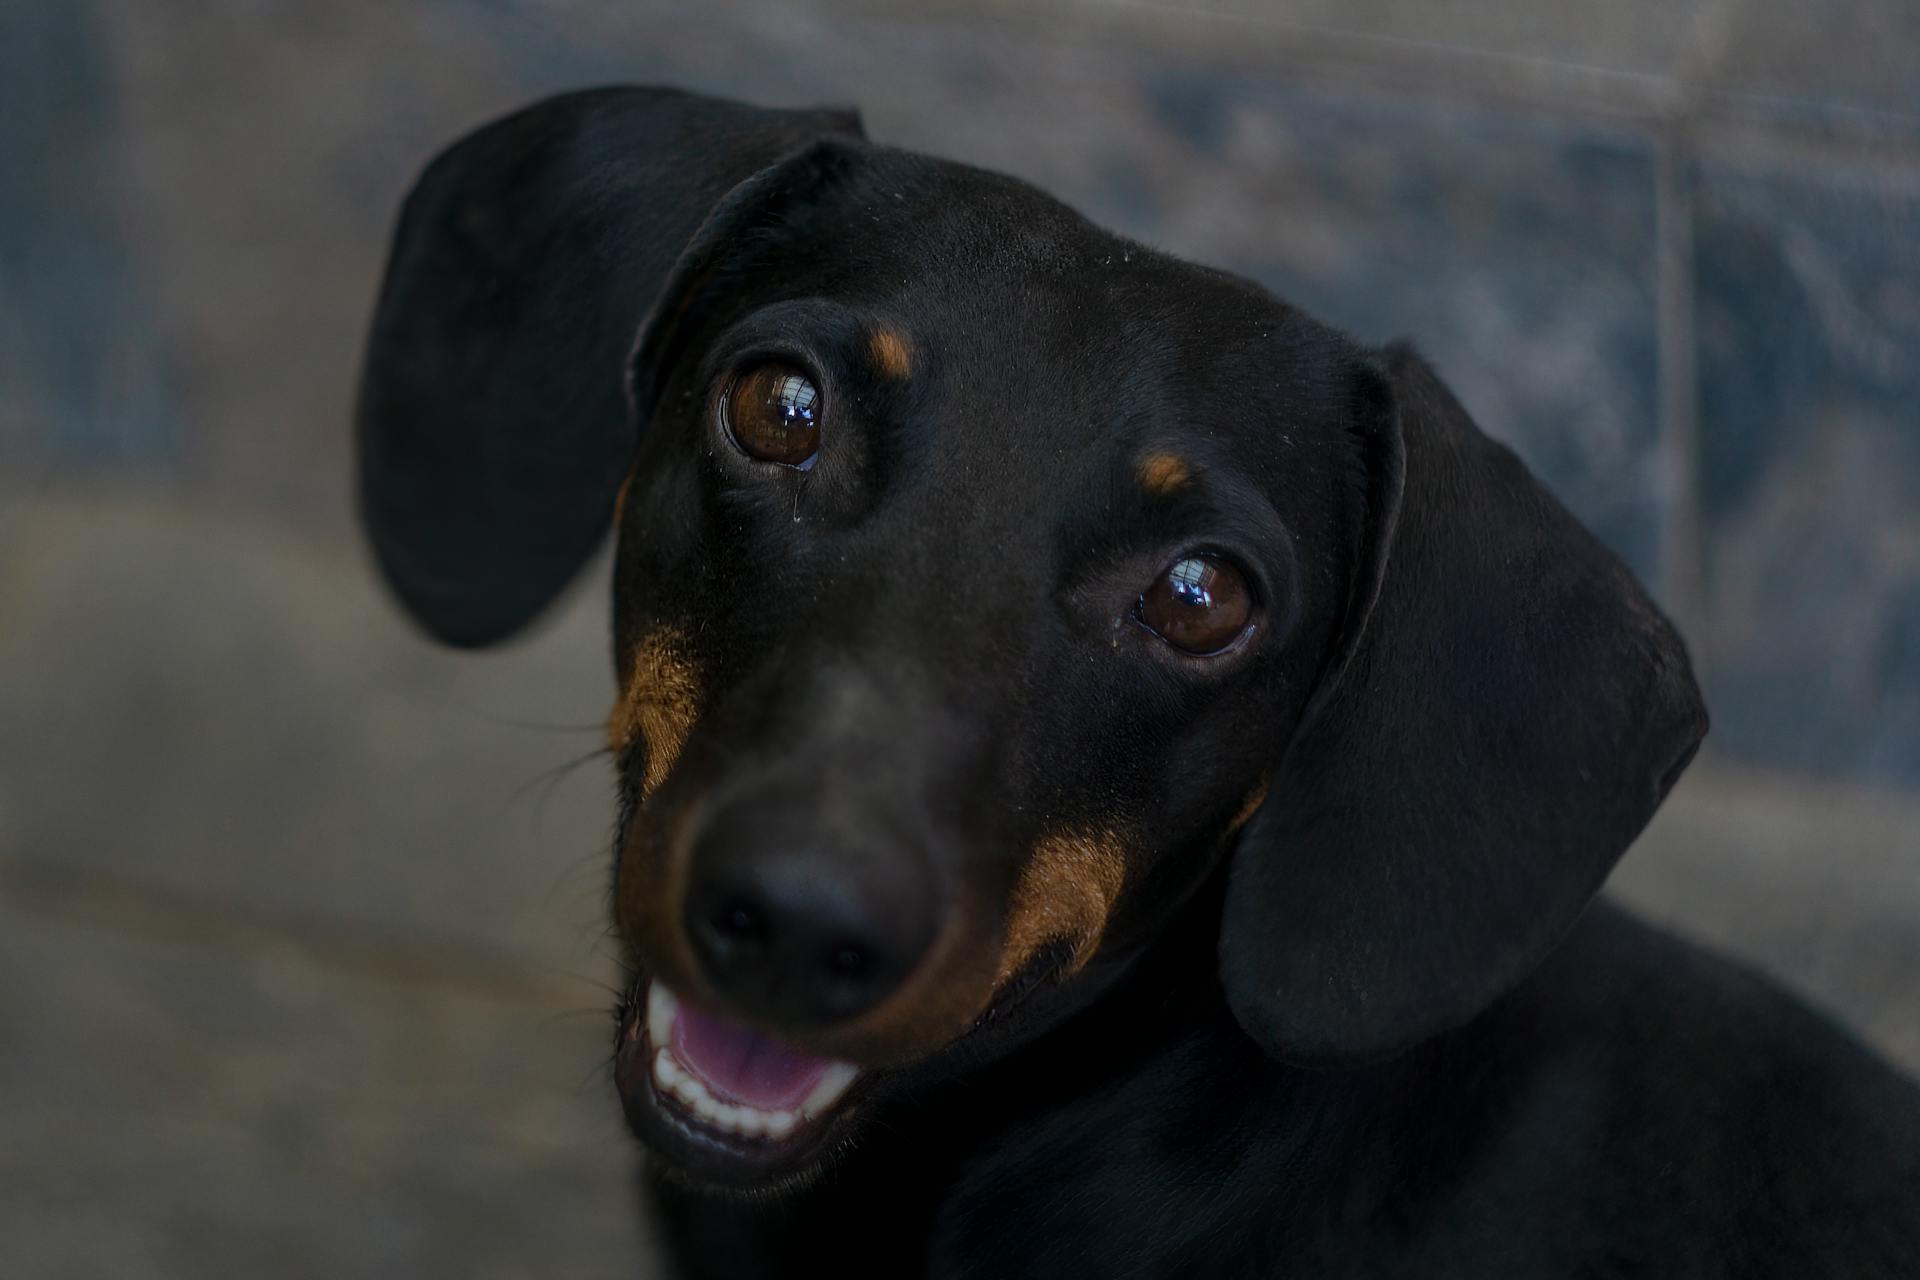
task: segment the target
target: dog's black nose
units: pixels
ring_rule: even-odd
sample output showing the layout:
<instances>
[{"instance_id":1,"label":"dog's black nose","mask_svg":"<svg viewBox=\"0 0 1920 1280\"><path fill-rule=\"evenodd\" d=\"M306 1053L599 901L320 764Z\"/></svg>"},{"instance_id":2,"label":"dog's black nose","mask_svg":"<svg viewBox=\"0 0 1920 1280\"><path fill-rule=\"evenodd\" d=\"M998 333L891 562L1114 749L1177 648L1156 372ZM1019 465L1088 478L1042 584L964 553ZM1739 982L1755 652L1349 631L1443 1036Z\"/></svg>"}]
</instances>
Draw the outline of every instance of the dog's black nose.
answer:
<instances>
[{"instance_id":1,"label":"dog's black nose","mask_svg":"<svg viewBox=\"0 0 1920 1280\"><path fill-rule=\"evenodd\" d=\"M840 846L823 849L796 848L771 836L766 823L727 823L708 832L695 848L683 924L707 980L740 1016L778 1029L805 1030L847 1021L876 1006L903 983L931 947L941 914L919 859L904 851L889 855Z\"/></svg>"}]
</instances>

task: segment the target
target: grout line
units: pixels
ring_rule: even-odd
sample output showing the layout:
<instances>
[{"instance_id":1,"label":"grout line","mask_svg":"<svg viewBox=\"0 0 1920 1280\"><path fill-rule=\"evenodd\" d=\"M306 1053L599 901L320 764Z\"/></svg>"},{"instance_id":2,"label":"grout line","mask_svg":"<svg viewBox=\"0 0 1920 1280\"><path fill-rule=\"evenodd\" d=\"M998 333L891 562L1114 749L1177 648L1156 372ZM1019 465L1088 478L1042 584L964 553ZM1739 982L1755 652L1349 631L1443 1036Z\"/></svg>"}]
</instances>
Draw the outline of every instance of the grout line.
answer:
<instances>
[{"instance_id":1,"label":"grout line","mask_svg":"<svg viewBox=\"0 0 1920 1280\"><path fill-rule=\"evenodd\" d=\"M260 908L220 897L31 859L0 860L0 905L34 916L171 944L268 954L292 955L324 968L355 977L410 986L440 989L496 1002L545 1006L578 1004L582 984L598 987L592 980L548 968L519 952L451 937L412 937L357 923Z\"/></svg>"},{"instance_id":2,"label":"grout line","mask_svg":"<svg viewBox=\"0 0 1920 1280\"><path fill-rule=\"evenodd\" d=\"M1081 6L1133 12L1168 21L1244 26L1286 37L1301 37L1389 51L1415 62L1474 64L1640 86L1647 97L1660 98L1678 93L1674 78L1657 72L1636 71L1542 55L1483 48L1464 44L1273 17L1262 13L1197 8L1158 0L1080 0Z\"/></svg>"},{"instance_id":3,"label":"grout line","mask_svg":"<svg viewBox=\"0 0 1920 1280\"><path fill-rule=\"evenodd\" d=\"M1659 144L1656 184L1656 316L1660 430L1657 475L1663 519L1661 534L1661 592L1667 609L1688 641L1697 666L1704 667L1708 658L1698 488L1698 397L1693 228L1692 147L1687 129L1676 126Z\"/></svg>"},{"instance_id":4,"label":"grout line","mask_svg":"<svg viewBox=\"0 0 1920 1280\"><path fill-rule=\"evenodd\" d=\"M1711 56L1684 59L1678 73L1643 71L1507 51L1149 0L1066 0L1052 7L1027 0L945 0L908 21L877 0L829 0L829 7L873 19L912 22L986 20L1041 29L1048 37L1095 48L1117 42L1230 67L1237 72L1278 77L1307 89L1390 94L1659 133L1684 118L1696 126L1694 150L1707 154L1724 137L1749 156L1774 152L1798 164L1860 164L1920 169L1920 114L1761 90L1719 87L1706 82ZM1731 12L1724 5L1704 15L1702 38L1719 35Z\"/></svg>"}]
</instances>

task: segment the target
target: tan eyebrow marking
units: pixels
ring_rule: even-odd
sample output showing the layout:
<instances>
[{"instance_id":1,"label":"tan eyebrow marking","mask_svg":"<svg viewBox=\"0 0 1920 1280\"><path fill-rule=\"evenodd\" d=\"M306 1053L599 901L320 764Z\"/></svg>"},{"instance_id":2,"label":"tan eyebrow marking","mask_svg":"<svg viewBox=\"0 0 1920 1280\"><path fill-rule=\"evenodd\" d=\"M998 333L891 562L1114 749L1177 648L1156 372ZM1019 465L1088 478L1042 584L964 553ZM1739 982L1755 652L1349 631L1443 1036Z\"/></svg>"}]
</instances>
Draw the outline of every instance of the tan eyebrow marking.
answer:
<instances>
[{"instance_id":1,"label":"tan eyebrow marking","mask_svg":"<svg viewBox=\"0 0 1920 1280\"><path fill-rule=\"evenodd\" d=\"M1110 830L1063 830L1045 833L1034 845L1013 892L997 985L1015 976L1043 946L1064 941L1074 948L1069 970L1078 970L1096 952L1111 912L1125 882L1127 847L1117 833Z\"/></svg>"},{"instance_id":2,"label":"tan eyebrow marking","mask_svg":"<svg viewBox=\"0 0 1920 1280\"><path fill-rule=\"evenodd\" d=\"M1140 484L1148 493L1158 496L1168 495L1186 486L1192 480L1193 468L1186 460L1173 453L1159 452L1148 456L1140 464L1138 474Z\"/></svg>"},{"instance_id":3,"label":"tan eyebrow marking","mask_svg":"<svg viewBox=\"0 0 1920 1280\"><path fill-rule=\"evenodd\" d=\"M608 744L616 752L624 751L637 740L644 743L646 755L642 792L646 796L657 790L671 771L698 715L703 693L697 671L687 655L686 637L674 628L663 627L647 634L634 646L627 665L622 692L608 719Z\"/></svg>"},{"instance_id":4,"label":"tan eyebrow marking","mask_svg":"<svg viewBox=\"0 0 1920 1280\"><path fill-rule=\"evenodd\" d=\"M883 375L894 380L904 379L911 372L912 354L911 348L904 335L894 329L882 328L874 331L869 341L869 352L874 364Z\"/></svg>"}]
</instances>

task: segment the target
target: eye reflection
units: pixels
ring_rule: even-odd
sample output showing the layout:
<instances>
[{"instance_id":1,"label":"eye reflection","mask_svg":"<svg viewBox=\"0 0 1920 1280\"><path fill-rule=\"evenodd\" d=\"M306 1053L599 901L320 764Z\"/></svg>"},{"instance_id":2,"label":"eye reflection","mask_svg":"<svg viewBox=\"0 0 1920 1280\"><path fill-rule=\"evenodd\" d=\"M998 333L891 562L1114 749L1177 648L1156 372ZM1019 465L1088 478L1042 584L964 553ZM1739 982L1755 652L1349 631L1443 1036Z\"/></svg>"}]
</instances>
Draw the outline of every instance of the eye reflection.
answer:
<instances>
[{"instance_id":1,"label":"eye reflection","mask_svg":"<svg viewBox=\"0 0 1920 1280\"><path fill-rule=\"evenodd\" d=\"M754 366L736 377L722 401L722 413L729 433L741 450L754 458L802 469L812 464L819 445L818 392L813 382L798 367L777 361Z\"/></svg>"},{"instance_id":2,"label":"eye reflection","mask_svg":"<svg viewBox=\"0 0 1920 1280\"><path fill-rule=\"evenodd\" d=\"M1211 608L1214 602L1209 583L1218 575L1204 560L1196 557L1180 561L1168 571L1167 578L1171 592L1182 602L1194 608Z\"/></svg>"},{"instance_id":3,"label":"eye reflection","mask_svg":"<svg viewBox=\"0 0 1920 1280\"><path fill-rule=\"evenodd\" d=\"M1212 555L1188 555L1173 563L1141 596L1135 613L1141 623L1176 649L1195 655L1211 655L1230 647L1249 627L1252 614L1252 596L1244 575L1230 562Z\"/></svg>"},{"instance_id":4,"label":"eye reflection","mask_svg":"<svg viewBox=\"0 0 1920 1280\"><path fill-rule=\"evenodd\" d=\"M818 392L805 377L798 374L786 374L777 379L769 396L770 404L778 408L789 424L800 422L810 425L813 420L813 407Z\"/></svg>"}]
</instances>

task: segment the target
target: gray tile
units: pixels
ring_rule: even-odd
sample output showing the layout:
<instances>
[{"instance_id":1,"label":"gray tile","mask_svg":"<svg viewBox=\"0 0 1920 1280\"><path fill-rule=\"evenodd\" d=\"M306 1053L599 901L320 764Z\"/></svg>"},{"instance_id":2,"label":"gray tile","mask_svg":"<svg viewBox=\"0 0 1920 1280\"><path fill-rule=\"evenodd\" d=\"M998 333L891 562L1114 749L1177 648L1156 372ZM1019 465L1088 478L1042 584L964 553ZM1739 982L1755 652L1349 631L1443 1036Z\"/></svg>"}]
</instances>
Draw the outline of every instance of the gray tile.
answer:
<instances>
[{"instance_id":1,"label":"gray tile","mask_svg":"<svg viewBox=\"0 0 1920 1280\"><path fill-rule=\"evenodd\" d=\"M653 1273L633 1181L634 1158L604 1073L606 1018L567 1019L543 1002L368 980L282 953L233 949L188 937L141 937L23 912L0 900L0 1218L0 1275L43 1278L256 1276L643 1277Z\"/></svg>"},{"instance_id":2,"label":"gray tile","mask_svg":"<svg viewBox=\"0 0 1920 1280\"><path fill-rule=\"evenodd\" d=\"M127 211L114 190L113 169L122 121L106 42L90 5L49 0L19 0L0 11L0 264L0 461L33 457L80 466L166 460L180 445L166 342L126 237Z\"/></svg>"},{"instance_id":3,"label":"gray tile","mask_svg":"<svg viewBox=\"0 0 1920 1280\"><path fill-rule=\"evenodd\" d=\"M603 597L587 589L540 635L502 654L458 656L414 635L378 590L357 546L317 544L220 515L136 501L121 489L92 500L8 501L0 514L0 855L146 886L242 914L349 923L368 932L451 937L534 956L561 972L588 966L602 927L612 806L610 769L598 758L549 782L551 774L598 747L611 693Z\"/></svg>"},{"instance_id":4,"label":"gray tile","mask_svg":"<svg viewBox=\"0 0 1920 1280\"><path fill-rule=\"evenodd\" d=\"M115 101L110 143L85 181L123 212L120 229L155 326L168 353L181 469L221 493L282 517L345 527L348 517L346 435L363 333L394 213L412 172L458 128L509 108L516 98L499 54L435 4L388 6L353 0L338 6L220 0L184 5L153 5L134 0L89 0Z\"/></svg>"},{"instance_id":5,"label":"gray tile","mask_svg":"<svg viewBox=\"0 0 1920 1280\"><path fill-rule=\"evenodd\" d=\"M1709 0L1628 0L1600 6L1577 0L1351 0L1161 0L1153 9L1170 28L1215 25L1245 32L1267 30L1306 38L1334 36L1377 44L1406 57L1471 53L1493 61L1546 62L1636 76L1676 76L1684 73L1695 52L1702 17L1720 6ZM1085 0L1084 11L1124 14L1139 7L1126 0ZM1026 7L1041 9L1049 6L1025 0Z\"/></svg>"},{"instance_id":6,"label":"gray tile","mask_svg":"<svg viewBox=\"0 0 1920 1280\"><path fill-rule=\"evenodd\" d=\"M1699 941L1724 949L1764 970L1851 1028L1910 1072L1920 1073L1920 862L1920 799L1894 791L1825 783L1708 758L1690 770L1609 883L1609 891L1649 917Z\"/></svg>"},{"instance_id":7,"label":"gray tile","mask_svg":"<svg viewBox=\"0 0 1920 1280\"><path fill-rule=\"evenodd\" d=\"M1723 5L1705 35L1706 59L1699 79L1721 97L1714 107L1771 123L1896 137L1910 142L1920 138L1920 7L1907 0L1821 0L1817 3L1771 3L1765 0Z\"/></svg>"},{"instance_id":8,"label":"gray tile","mask_svg":"<svg viewBox=\"0 0 1920 1280\"><path fill-rule=\"evenodd\" d=\"M1770 763L1865 778L1920 784L1920 364L1920 179L1887 171L1763 170L1722 162L1702 165L1695 184L1701 490L1709 691L1719 749Z\"/></svg>"}]
</instances>

